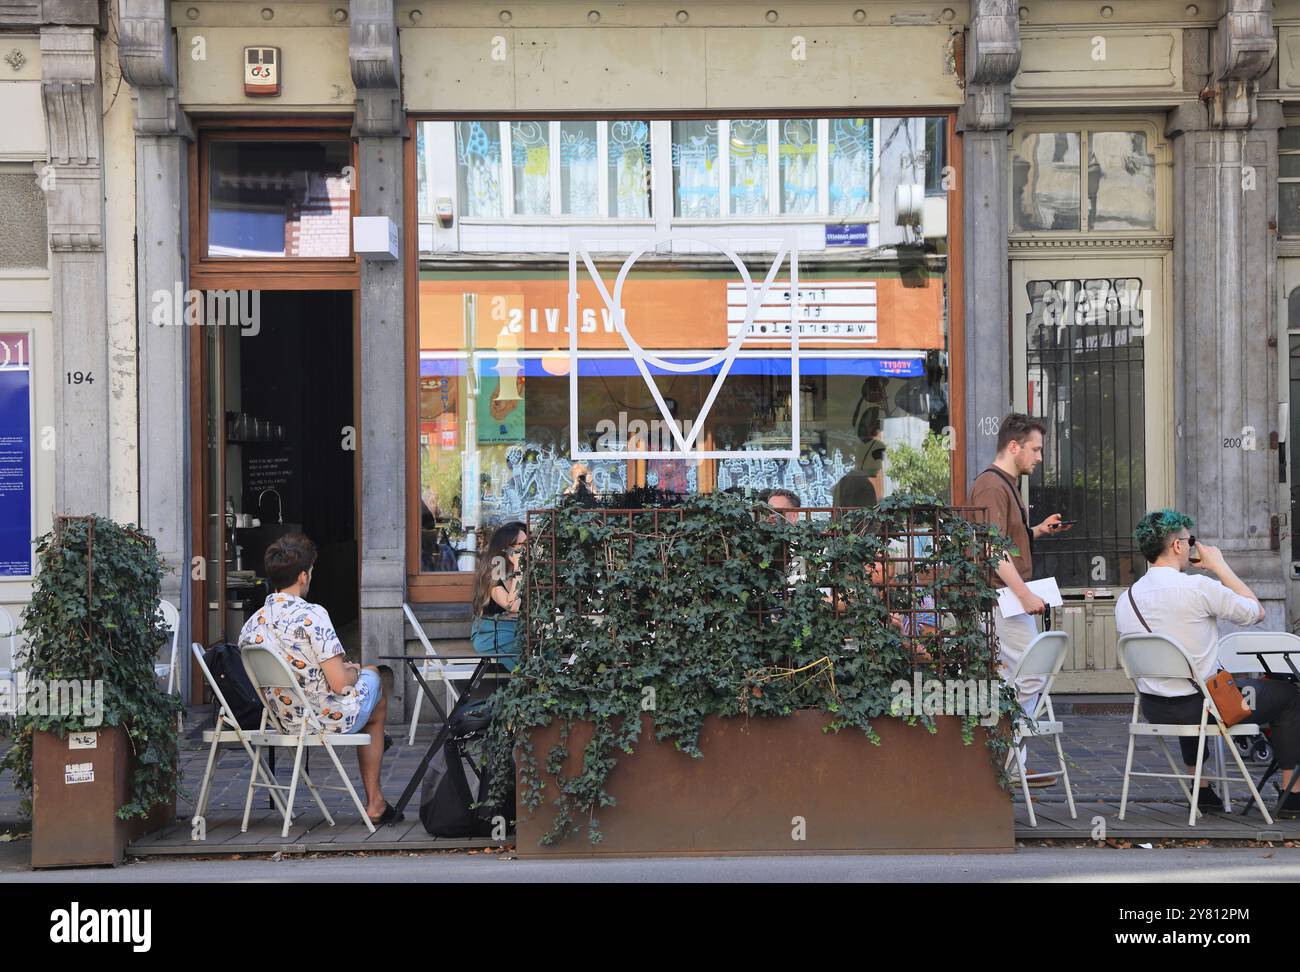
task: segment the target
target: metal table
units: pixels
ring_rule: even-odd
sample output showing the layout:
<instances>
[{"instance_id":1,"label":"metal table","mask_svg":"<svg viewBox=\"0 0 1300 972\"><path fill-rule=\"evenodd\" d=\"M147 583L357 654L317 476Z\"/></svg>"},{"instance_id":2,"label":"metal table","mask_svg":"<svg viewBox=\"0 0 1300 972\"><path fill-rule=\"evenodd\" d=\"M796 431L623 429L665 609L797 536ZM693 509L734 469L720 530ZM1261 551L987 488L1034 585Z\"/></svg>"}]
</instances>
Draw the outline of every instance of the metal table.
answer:
<instances>
[{"instance_id":1,"label":"metal table","mask_svg":"<svg viewBox=\"0 0 1300 972\"><path fill-rule=\"evenodd\" d=\"M478 662L463 692L459 691L453 682L452 687L457 694L457 700L450 712L445 713L442 726L423 756L415 772L395 806L398 811L404 811L423 779L431 760L448 736L452 719L463 707L481 682L489 667L501 659L518 659L519 655L511 653L476 653L468 655L437 655L438 662L453 662L474 661ZM395 661L404 663L437 713L443 714L434 692L421 673L421 668L430 660L428 655L377 656L380 661Z\"/></svg>"}]
</instances>

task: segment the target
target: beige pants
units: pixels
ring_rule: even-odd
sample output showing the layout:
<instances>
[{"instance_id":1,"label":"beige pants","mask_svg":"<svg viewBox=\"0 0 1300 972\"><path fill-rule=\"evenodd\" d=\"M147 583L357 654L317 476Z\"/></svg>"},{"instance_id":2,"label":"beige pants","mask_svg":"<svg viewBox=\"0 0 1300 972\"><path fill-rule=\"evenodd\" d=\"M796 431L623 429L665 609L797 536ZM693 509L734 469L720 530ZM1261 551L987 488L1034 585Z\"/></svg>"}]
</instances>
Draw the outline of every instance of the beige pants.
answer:
<instances>
[{"instance_id":1,"label":"beige pants","mask_svg":"<svg viewBox=\"0 0 1300 972\"><path fill-rule=\"evenodd\" d=\"M998 656L1002 677L1007 680L1018 666L1033 639L1039 632L1039 616L1023 614L1004 619L996 607L993 611L998 645ZM1014 686L1020 705L1028 712L1032 712L1032 704L1047 682L1044 676L1036 675L1019 679Z\"/></svg>"}]
</instances>

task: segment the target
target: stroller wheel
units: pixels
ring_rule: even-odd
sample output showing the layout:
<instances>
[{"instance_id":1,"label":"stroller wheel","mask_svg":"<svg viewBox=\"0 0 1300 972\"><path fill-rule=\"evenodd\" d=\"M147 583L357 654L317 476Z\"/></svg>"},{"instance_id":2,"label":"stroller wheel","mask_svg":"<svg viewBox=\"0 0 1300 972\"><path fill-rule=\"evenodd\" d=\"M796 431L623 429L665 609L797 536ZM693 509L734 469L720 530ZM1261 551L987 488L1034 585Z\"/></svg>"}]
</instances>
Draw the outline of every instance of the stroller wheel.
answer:
<instances>
[{"instance_id":1,"label":"stroller wheel","mask_svg":"<svg viewBox=\"0 0 1300 972\"><path fill-rule=\"evenodd\" d=\"M1243 757L1250 758L1258 739L1256 738L1241 736L1235 736L1232 740Z\"/></svg>"},{"instance_id":2,"label":"stroller wheel","mask_svg":"<svg viewBox=\"0 0 1300 972\"><path fill-rule=\"evenodd\" d=\"M1272 761L1273 755L1271 745L1267 740L1259 739L1254 746L1250 755L1254 762L1266 765Z\"/></svg>"}]
</instances>

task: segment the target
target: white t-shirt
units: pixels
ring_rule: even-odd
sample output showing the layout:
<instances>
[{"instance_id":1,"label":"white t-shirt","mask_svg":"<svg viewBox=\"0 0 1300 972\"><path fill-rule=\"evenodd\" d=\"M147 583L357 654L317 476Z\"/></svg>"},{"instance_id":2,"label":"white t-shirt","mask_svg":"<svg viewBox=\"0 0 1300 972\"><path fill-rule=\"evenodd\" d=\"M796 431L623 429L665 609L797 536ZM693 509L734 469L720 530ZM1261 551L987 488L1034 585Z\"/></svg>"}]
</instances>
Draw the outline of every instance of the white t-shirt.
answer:
<instances>
[{"instance_id":1,"label":"white t-shirt","mask_svg":"<svg viewBox=\"0 0 1300 972\"><path fill-rule=\"evenodd\" d=\"M1171 567L1150 566L1145 576L1136 581L1131 589L1139 609L1152 632L1171 636L1184 648L1203 678L1210 678L1218 668L1218 619L1241 625L1253 625L1261 621L1258 602L1233 592L1216 579L1207 576L1183 573ZM1139 690L1145 693L1167 697L1189 696L1198 690L1188 680L1174 678L1138 679ZM1128 593L1119 598L1115 613L1118 635L1146 633L1129 602Z\"/></svg>"}]
</instances>

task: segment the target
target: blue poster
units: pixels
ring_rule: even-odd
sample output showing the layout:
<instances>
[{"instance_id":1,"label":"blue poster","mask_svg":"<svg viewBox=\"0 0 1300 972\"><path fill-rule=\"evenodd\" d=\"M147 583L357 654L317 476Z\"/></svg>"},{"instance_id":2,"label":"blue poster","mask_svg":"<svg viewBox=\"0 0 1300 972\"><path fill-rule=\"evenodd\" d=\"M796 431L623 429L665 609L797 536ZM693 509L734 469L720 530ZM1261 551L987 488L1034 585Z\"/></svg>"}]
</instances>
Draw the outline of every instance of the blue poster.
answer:
<instances>
[{"instance_id":1,"label":"blue poster","mask_svg":"<svg viewBox=\"0 0 1300 972\"><path fill-rule=\"evenodd\" d=\"M32 407L30 333L0 333L0 578L26 577L32 575L32 541L33 517L31 414Z\"/></svg>"}]
</instances>

